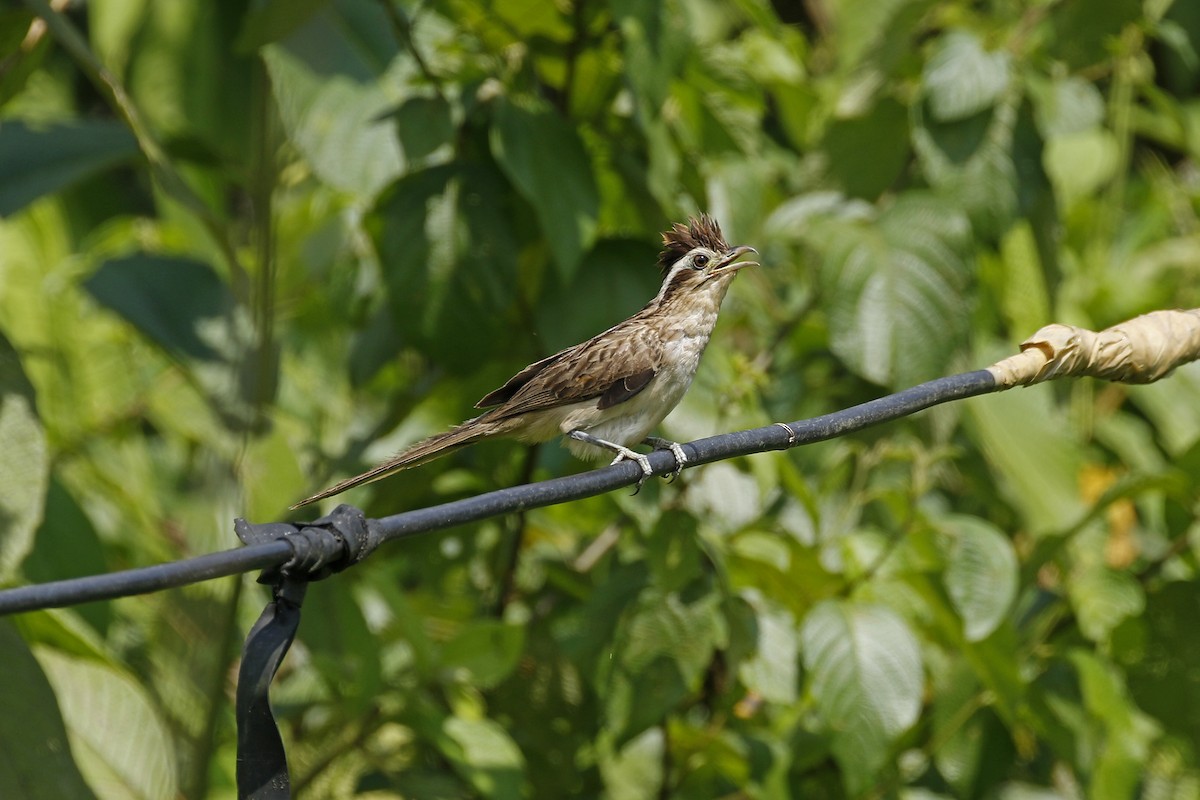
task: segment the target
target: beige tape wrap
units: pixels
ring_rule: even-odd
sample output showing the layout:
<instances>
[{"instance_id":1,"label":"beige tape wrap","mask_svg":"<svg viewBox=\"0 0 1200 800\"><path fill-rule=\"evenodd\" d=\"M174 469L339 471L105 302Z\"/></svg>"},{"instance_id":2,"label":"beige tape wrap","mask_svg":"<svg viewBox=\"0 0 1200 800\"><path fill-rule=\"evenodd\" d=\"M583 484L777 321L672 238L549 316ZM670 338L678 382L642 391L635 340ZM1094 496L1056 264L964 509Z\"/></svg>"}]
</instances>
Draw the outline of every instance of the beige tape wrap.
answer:
<instances>
[{"instance_id":1,"label":"beige tape wrap","mask_svg":"<svg viewBox=\"0 0 1200 800\"><path fill-rule=\"evenodd\" d=\"M1128 383L1148 383L1160 379L1178 366L1200 358L1200 309L1156 311L1119 324L1099 332L1058 324L1045 326L1020 345L1021 352L989 367L998 385L1004 388L1031 384L1066 376L1087 376Z\"/></svg>"}]
</instances>

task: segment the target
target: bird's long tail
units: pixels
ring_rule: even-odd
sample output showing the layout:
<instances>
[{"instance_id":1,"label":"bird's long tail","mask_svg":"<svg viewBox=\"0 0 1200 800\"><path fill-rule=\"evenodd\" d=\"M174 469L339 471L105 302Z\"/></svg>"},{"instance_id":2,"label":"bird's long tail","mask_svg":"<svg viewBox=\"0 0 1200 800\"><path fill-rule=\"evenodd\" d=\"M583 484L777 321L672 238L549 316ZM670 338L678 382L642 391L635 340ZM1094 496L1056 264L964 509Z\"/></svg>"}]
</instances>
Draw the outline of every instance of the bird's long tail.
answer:
<instances>
[{"instance_id":1,"label":"bird's long tail","mask_svg":"<svg viewBox=\"0 0 1200 800\"><path fill-rule=\"evenodd\" d=\"M341 493L349 489L381 479L401 470L422 464L477 441L503 433L503 424L490 420L488 413L454 426L449 430L417 442L387 461L362 474L349 478L294 504L290 508L295 509Z\"/></svg>"}]
</instances>

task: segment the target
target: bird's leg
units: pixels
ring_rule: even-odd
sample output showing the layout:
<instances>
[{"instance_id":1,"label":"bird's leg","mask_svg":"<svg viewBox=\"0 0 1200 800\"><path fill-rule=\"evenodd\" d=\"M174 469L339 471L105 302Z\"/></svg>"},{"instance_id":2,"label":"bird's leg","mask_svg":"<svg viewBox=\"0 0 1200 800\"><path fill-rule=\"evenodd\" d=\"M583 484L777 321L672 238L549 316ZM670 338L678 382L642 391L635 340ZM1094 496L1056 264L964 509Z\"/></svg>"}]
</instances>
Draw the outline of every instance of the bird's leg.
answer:
<instances>
[{"instance_id":1,"label":"bird's leg","mask_svg":"<svg viewBox=\"0 0 1200 800\"><path fill-rule=\"evenodd\" d=\"M596 437L582 430L572 430L567 434L570 438L612 451L617 454L610 466L625 460L631 460L636 461L642 470L643 474L638 483L639 490L644 481L653 474L647 457L622 445Z\"/></svg>"},{"instance_id":2,"label":"bird's leg","mask_svg":"<svg viewBox=\"0 0 1200 800\"><path fill-rule=\"evenodd\" d=\"M681 473L688 462L688 459L679 443L659 437L653 436L648 436L642 442L656 449L667 449L671 451L676 460L676 467L667 477L669 482L673 482Z\"/></svg>"}]
</instances>

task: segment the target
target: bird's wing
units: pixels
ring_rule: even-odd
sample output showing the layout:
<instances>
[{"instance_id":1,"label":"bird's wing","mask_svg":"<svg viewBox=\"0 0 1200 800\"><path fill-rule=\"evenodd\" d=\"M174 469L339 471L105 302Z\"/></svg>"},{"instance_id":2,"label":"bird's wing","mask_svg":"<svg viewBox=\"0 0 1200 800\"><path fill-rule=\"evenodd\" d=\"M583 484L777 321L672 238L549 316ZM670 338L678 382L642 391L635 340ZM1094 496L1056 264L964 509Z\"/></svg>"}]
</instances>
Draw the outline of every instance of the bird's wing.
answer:
<instances>
[{"instance_id":1,"label":"bird's wing","mask_svg":"<svg viewBox=\"0 0 1200 800\"><path fill-rule=\"evenodd\" d=\"M608 332L523 370L539 368L494 411L498 420L528 412L558 407L597 398L601 408L612 407L631 398L644 389L659 370L662 362L662 341L645 325L631 325L619 335Z\"/></svg>"},{"instance_id":2,"label":"bird's wing","mask_svg":"<svg viewBox=\"0 0 1200 800\"><path fill-rule=\"evenodd\" d=\"M535 377L552 364L562 359L579 346L574 346L527 366L512 377L502 386L486 395L475 404L475 408L481 409L502 404L509 400Z\"/></svg>"}]
</instances>

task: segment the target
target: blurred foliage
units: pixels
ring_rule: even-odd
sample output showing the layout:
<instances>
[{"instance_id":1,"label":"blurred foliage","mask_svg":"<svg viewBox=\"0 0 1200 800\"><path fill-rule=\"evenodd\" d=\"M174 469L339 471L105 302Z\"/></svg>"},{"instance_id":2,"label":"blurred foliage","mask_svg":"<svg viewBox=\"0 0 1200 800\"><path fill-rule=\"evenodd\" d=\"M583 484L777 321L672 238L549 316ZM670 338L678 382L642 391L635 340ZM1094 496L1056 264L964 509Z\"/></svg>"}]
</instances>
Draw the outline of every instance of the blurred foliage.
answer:
<instances>
[{"instance_id":1,"label":"blurred foliage","mask_svg":"<svg viewBox=\"0 0 1200 800\"><path fill-rule=\"evenodd\" d=\"M1049 320L1100 328L1155 308L1200 306L1200 5L1182 0L811 0L805 1L296 0L56 3L0 11L0 581L10 584L115 570L232 547L232 518L279 519L290 502L470 413L471 404L526 363L614 324L654 294L656 233L700 209L716 214L732 242L756 245L765 265L738 278L692 391L663 427L676 440L828 412L922 380L991 363ZM357 569L311 587L299 637L274 690L300 797L1200 798L1199 572L1200 370L1187 368L1148 388L1078 382L980 398L829 443L707 466L646 487L393 544ZM235 734L230 701L239 643L266 597L248 578L3 621L0 797L233 797ZM482 445L347 496L374 517L580 469L560 446Z\"/></svg>"}]
</instances>

